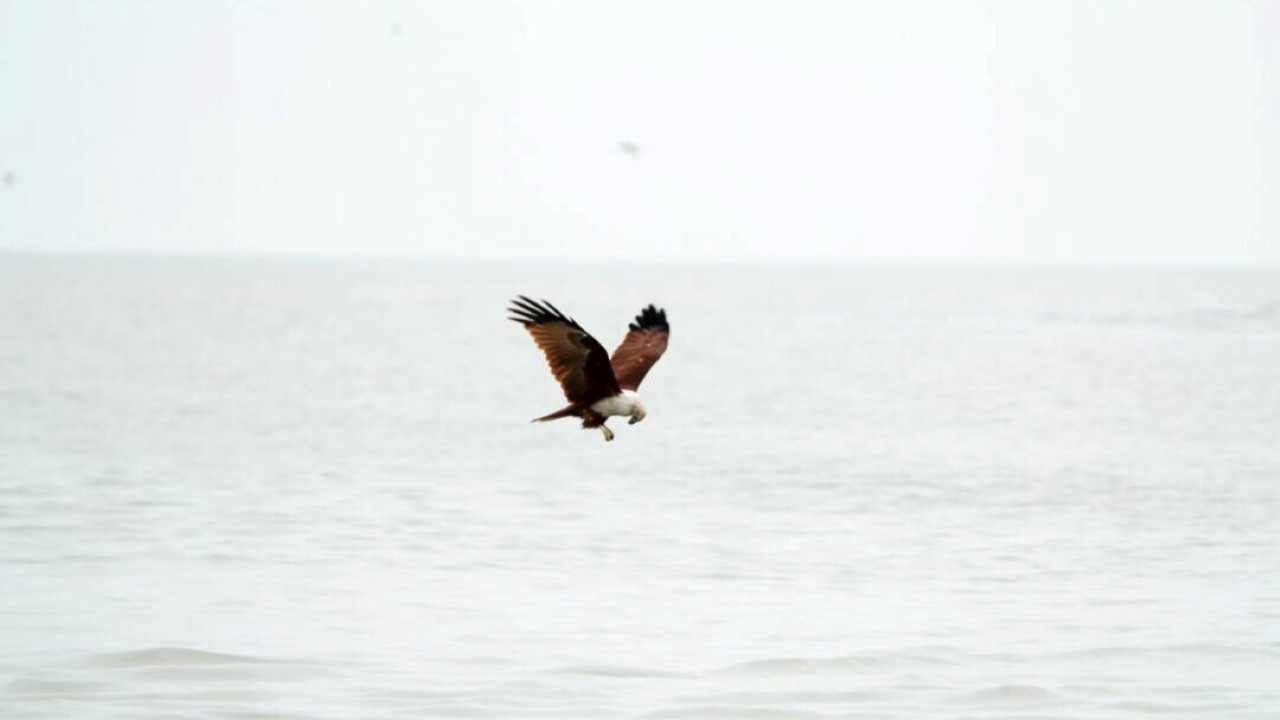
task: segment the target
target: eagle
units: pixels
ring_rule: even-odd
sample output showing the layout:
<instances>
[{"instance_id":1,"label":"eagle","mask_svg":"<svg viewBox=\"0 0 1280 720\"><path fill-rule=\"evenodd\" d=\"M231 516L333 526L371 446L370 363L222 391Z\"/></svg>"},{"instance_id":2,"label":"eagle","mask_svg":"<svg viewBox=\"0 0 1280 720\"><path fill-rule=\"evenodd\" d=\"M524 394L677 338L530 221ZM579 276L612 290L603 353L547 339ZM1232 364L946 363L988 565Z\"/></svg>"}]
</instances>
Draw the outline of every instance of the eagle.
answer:
<instances>
[{"instance_id":1,"label":"eagle","mask_svg":"<svg viewBox=\"0 0 1280 720\"><path fill-rule=\"evenodd\" d=\"M636 391L643 379L667 348L670 330L665 311L650 304L641 310L629 327L629 331L610 358L597 339L548 301L537 302L521 294L511 302L510 319L523 325L543 352L554 376L561 386L569 403L566 407L531 421L544 422L567 417L581 417L583 428L600 428L606 441L614 440L614 433L605 423L611 416L629 416L628 424L636 424L647 417L647 411Z\"/></svg>"}]
</instances>

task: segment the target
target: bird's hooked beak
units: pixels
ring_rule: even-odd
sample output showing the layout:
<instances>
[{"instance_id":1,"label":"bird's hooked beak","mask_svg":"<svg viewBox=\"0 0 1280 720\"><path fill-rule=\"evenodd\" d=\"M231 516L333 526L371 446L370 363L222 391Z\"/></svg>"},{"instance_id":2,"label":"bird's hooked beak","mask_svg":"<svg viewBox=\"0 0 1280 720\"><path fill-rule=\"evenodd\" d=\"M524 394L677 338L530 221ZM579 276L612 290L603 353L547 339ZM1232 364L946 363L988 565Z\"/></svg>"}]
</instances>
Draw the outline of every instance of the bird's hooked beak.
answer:
<instances>
[{"instance_id":1,"label":"bird's hooked beak","mask_svg":"<svg viewBox=\"0 0 1280 720\"><path fill-rule=\"evenodd\" d=\"M640 422L641 418L634 415L629 418L628 423L629 425L633 425Z\"/></svg>"}]
</instances>

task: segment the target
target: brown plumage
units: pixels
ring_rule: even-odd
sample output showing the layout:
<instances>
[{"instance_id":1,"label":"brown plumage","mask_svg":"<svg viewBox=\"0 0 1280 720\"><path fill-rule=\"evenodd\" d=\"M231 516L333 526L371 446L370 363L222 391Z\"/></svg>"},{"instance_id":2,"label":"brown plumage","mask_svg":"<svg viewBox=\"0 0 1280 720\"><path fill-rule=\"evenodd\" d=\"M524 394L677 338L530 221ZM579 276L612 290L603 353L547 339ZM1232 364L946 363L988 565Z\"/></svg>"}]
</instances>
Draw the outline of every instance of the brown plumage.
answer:
<instances>
[{"instance_id":1,"label":"brown plumage","mask_svg":"<svg viewBox=\"0 0 1280 720\"><path fill-rule=\"evenodd\" d=\"M629 332L610 359L601 344L576 322L547 301L538 302L520 295L509 309L510 319L522 324L545 355L550 368L570 404L565 408L534 420L545 421L572 416L582 418L584 428L600 427L607 440L613 440L613 432L604 424L609 416L629 415L631 425L645 418L647 412L635 391L648 372L666 350L670 331L665 312L651 304L642 310L629 327Z\"/></svg>"},{"instance_id":2,"label":"brown plumage","mask_svg":"<svg viewBox=\"0 0 1280 720\"><path fill-rule=\"evenodd\" d=\"M657 309L651 304L637 316L636 321L630 324L628 333L613 354L610 362L613 373L621 389L636 390L645 376L665 351L669 340L669 329L664 310Z\"/></svg>"}]
</instances>

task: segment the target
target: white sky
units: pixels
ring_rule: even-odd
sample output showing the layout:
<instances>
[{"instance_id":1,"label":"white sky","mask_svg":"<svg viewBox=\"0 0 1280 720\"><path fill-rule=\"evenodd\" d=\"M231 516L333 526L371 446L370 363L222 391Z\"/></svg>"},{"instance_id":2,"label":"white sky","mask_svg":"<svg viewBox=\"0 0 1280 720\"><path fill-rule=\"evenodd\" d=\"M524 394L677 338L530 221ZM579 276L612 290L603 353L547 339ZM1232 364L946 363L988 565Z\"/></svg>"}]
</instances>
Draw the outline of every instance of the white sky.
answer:
<instances>
[{"instance_id":1,"label":"white sky","mask_svg":"<svg viewBox=\"0 0 1280 720\"><path fill-rule=\"evenodd\" d=\"M240 2L0 0L0 249L372 253L570 259L938 261L983 262L1280 262L1280 3L1235 1L1081 2Z\"/></svg>"}]
</instances>

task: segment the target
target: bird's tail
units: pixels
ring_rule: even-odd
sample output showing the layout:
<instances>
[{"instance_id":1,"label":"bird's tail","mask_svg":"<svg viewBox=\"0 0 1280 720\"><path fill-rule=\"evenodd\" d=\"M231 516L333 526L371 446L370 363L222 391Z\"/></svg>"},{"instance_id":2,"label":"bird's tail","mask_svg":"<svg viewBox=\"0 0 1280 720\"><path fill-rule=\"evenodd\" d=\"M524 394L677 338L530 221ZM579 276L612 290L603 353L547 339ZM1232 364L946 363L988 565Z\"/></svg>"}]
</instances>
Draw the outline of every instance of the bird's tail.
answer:
<instances>
[{"instance_id":1,"label":"bird's tail","mask_svg":"<svg viewBox=\"0 0 1280 720\"><path fill-rule=\"evenodd\" d=\"M574 406L571 405L547 415L533 419L531 422L545 422L572 416L576 415Z\"/></svg>"}]
</instances>

